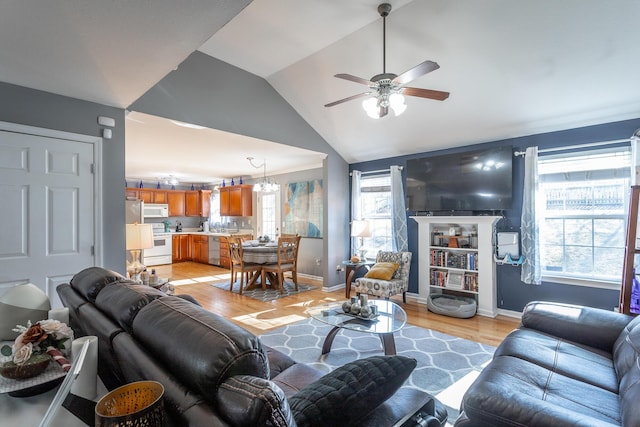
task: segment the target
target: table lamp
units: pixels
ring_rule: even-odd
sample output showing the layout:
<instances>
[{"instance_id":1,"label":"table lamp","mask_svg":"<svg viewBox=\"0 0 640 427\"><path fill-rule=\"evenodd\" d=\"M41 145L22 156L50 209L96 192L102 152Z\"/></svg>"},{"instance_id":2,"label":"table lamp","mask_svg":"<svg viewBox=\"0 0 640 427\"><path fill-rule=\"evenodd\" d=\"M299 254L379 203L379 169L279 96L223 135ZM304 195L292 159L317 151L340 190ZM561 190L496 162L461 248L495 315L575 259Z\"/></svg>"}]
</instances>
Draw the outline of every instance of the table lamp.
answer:
<instances>
[{"instance_id":1,"label":"table lamp","mask_svg":"<svg viewBox=\"0 0 640 427\"><path fill-rule=\"evenodd\" d=\"M140 261L140 256L141 250L153 248L154 245L153 238L152 224L144 224L134 223L132 224L126 224L126 249L131 252L132 261L127 264L127 270L130 274L131 278L137 281L139 273L145 269L145 267Z\"/></svg>"},{"instance_id":2,"label":"table lamp","mask_svg":"<svg viewBox=\"0 0 640 427\"><path fill-rule=\"evenodd\" d=\"M364 260L366 251L363 247L363 238L372 236L372 234L369 221L365 220L353 220L351 227L351 237L360 237L360 242L358 251L361 259Z\"/></svg>"}]
</instances>

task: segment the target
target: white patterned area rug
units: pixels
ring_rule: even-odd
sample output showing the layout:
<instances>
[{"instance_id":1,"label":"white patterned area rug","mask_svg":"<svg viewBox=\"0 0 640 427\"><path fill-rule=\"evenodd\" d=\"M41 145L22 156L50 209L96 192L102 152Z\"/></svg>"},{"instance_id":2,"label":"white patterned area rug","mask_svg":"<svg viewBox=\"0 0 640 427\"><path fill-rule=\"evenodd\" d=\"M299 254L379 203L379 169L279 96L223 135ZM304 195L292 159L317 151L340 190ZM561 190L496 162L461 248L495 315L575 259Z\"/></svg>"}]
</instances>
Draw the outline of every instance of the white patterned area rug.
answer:
<instances>
[{"instance_id":1,"label":"white patterned area rug","mask_svg":"<svg viewBox=\"0 0 640 427\"><path fill-rule=\"evenodd\" d=\"M417 388L435 396L445 391L470 374L481 371L484 364L492 358L495 348L487 345L407 324L403 329L394 334L397 354L417 359L417 366L403 387ZM378 336L372 334L356 332L342 329L336 336L330 352L322 357L321 350L325 337L333 327L310 318L286 326L260 336L263 343L288 355L298 362L308 364L324 372L328 372L351 361L375 355L383 354L382 344ZM444 403L448 410L450 423L456 418L459 408L447 406L450 401ZM458 394L464 393L466 387L454 392Z\"/></svg>"},{"instance_id":2,"label":"white patterned area rug","mask_svg":"<svg viewBox=\"0 0 640 427\"><path fill-rule=\"evenodd\" d=\"M256 289L244 290L242 295L265 302L271 301L304 292L310 290L317 288L314 286L299 283L298 287L298 291L296 291L294 282L285 281L283 288L283 292L281 293L276 289L269 287L264 290L258 285ZM213 283L211 284L217 288L229 291L229 280L222 282ZM235 281L233 288L233 292L237 294L240 286L239 281Z\"/></svg>"}]
</instances>

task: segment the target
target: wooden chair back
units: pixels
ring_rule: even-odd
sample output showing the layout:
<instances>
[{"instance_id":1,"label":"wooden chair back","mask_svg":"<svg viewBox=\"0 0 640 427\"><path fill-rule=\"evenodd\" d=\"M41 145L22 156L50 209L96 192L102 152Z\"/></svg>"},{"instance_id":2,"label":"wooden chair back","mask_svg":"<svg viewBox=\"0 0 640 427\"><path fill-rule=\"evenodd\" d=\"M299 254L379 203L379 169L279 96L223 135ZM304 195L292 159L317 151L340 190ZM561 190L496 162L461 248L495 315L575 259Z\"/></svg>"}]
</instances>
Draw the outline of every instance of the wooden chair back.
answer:
<instances>
[{"instance_id":1,"label":"wooden chair back","mask_svg":"<svg viewBox=\"0 0 640 427\"><path fill-rule=\"evenodd\" d=\"M234 236L228 236L227 239L229 250L230 257L230 261L235 265L242 265L243 261L243 256L242 239L238 237Z\"/></svg>"},{"instance_id":2,"label":"wooden chair back","mask_svg":"<svg viewBox=\"0 0 640 427\"><path fill-rule=\"evenodd\" d=\"M253 240L254 239L252 234L232 234L231 237L240 238L242 242L243 241Z\"/></svg>"},{"instance_id":3,"label":"wooden chair back","mask_svg":"<svg viewBox=\"0 0 640 427\"><path fill-rule=\"evenodd\" d=\"M281 266L291 264L295 267L297 262L298 250L299 246L300 236L293 236L291 237L280 237L278 240L278 265Z\"/></svg>"}]
</instances>

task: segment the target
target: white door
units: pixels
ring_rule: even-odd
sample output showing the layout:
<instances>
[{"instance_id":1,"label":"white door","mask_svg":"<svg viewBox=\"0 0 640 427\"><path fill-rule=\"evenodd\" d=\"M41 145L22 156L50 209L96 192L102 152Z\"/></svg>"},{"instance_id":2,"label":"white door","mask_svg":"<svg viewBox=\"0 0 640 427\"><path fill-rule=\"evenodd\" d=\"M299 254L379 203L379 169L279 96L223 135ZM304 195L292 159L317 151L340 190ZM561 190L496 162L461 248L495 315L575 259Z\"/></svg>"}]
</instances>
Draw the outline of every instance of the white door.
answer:
<instances>
[{"instance_id":1,"label":"white door","mask_svg":"<svg viewBox=\"0 0 640 427\"><path fill-rule=\"evenodd\" d=\"M93 169L95 144L86 142L0 130L0 200L2 204L0 211L0 295L10 287L18 284L31 282L41 288L50 298L53 307L61 306L55 289L61 283L68 282L75 273L87 267L96 265L94 222L94 178Z\"/></svg>"},{"instance_id":2,"label":"white door","mask_svg":"<svg viewBox=\"0 0 640 427\"><path fill-rule=\"evenodd\" d=\"M272 239L277 239L280 234L280 191L273 193L257 193L257 200L258 207L257 214L257 230L258 236L267 235Z\"/></svg>"}]
</instances>

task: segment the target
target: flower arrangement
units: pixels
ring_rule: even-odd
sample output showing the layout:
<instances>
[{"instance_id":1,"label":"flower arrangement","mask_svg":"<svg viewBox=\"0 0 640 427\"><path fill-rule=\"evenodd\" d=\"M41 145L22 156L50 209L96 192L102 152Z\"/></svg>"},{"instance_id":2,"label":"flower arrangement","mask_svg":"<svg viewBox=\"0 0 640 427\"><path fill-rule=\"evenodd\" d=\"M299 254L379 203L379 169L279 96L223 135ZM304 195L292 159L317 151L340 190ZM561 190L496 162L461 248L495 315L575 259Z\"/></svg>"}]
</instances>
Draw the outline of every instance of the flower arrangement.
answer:
<instances>
[{"instance_id":1,"label":"flower arrangement","mask_svg":"<svg viewBox=\"0 0 640 427\"><path fill-rule=\"evenodd\" d=\"M58 362L65 371L70 370L70 363L65 357L70 351L70 344L73 339L73 330L64 323L57 320L47 319L33 324L29 321L26 326L19 325L12 331L20 333L12 346L5 345L0 350L1 354L5 356L12 356L12 360L3 364L0 374L10 378L27 378L38 374L44 370L52 358ZM43 365L42 370L26 368L30 365Z\"/></svg>"}]
</instances>

